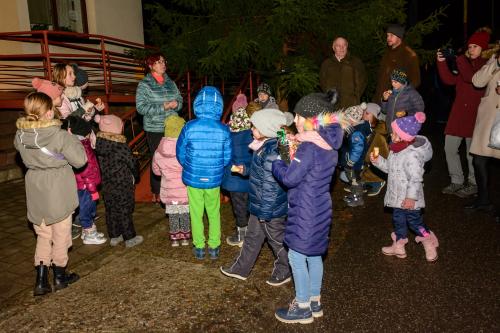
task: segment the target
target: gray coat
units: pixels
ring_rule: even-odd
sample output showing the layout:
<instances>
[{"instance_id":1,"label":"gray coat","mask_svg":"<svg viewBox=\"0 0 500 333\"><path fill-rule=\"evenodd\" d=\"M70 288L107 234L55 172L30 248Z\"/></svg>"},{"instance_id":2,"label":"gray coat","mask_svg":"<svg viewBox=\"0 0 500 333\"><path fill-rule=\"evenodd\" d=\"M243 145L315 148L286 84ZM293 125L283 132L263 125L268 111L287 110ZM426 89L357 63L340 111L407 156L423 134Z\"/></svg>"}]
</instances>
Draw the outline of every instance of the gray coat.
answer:
<instances>
[{"instance_id":1,"label":"gray coat","mask_svg":"<svg viewBox=\"0 0 500 333\"><path fill-rule=\"evenodd\" d=\"M425 204L423 186L424 164L431 159L433 153L431 145L428 139L423 136L417 136L414 143L398 153L390 152L387 160L380 155L374 165L384 172L388 173L387 188L386 194L384 200L384 205L389 207L400 208L403 200L407 198L416 200L415 209L425 208Z\"/></svg>"},{"instance_id":2,"label":"gray coat","mask_svg":"<svg viewBox=\"0 0 500 333\"><path fill-rule=\"evenodd\" d=\"M386 123L388 132L392 134L392 129L391 125L392 121L397 118L396 113L401 111L405 111L407 116L415 115L418 112L424 112L425 108L424 102L420 94L410 85L405 85L401 90L401 91L391 94L387 102L382 101L381 106L381 110L386 116Z\"/></svg>"}]
</instances>

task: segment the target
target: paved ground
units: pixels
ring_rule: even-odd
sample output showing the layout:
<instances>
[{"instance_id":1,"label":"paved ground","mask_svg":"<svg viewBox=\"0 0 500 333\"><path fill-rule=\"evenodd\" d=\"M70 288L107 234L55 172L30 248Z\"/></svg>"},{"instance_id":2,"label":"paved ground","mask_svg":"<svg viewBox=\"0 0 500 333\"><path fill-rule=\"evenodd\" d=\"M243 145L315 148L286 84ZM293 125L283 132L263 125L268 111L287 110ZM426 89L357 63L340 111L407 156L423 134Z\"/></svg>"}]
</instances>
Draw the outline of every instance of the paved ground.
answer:
<instances>
[{"instance_id":1,"label":"paved ground","mask_svg":"<svg viewBox=\"0 0 500 333\"><path fill-rule=\"evenodd\" d=\"M289 284L276 288L264 284L272 268L272 255L266 246L249 279L245 282L224 277L218 271L219 266L228 262L238 253L238 249L223 245L221 258L215 262L208 260L200 262L193 259L189 248L172 249L168 246L166 225L161 208L151 204L138 204L134 215L137 229L147 237L145 243L129 251L122 247L85 246L77 239L70 254L70 266L83 276L81 280L65 290L40 298L34 298L31 293L35 274L31 265L35 240L26 220L23 181L0 185L0 327L1 332L134 331L207 332L500 332L499 290L500 252L500 225L490 214L482 213L465 214L462 207L467 200L441 194L440 190L448 183L442 149L442 137L438 134L432 138L435 154L431 168L425 179L427 205L425 220L440 239L439 261L427 264L422 247L412 242L407 245L408 258L403 260L380 254L380 247L389 243L391 215L383 210L382 197L368 198L365 208L351 209L344 206L341 199L344 194L339 183L333 191L335 206L331 243L325 262L323 297L325 316L306 326L287 326L274 319L273 311L278 306L284 306L293 296L293 286ZM496 203L500 202L500 167L496 162L493 166L492 189ZM232 223L229 205L222 205L224 237L231 231ZM104 220L100 219L97 226L104 231Z\"/></svg>"}]
</instances>

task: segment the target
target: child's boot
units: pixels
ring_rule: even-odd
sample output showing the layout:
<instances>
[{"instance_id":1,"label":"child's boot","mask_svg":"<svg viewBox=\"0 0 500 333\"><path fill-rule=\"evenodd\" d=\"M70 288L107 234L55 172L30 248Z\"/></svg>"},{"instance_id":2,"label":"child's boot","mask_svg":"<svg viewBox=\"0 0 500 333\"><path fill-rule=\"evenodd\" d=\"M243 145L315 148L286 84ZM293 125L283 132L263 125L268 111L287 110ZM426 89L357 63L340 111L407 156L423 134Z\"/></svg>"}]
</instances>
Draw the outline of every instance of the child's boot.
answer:
<instances>
[{"instance_id":1,"label":"child's boot","mask_svg":"<svg viewBox=\"0 0 500 333\"><path fill-rule=\"evenodd\" d=\"M437 248L439 245L438 240L434 233L431 230L425 237L417 236L415 237L415 241L418 243L422 243L423 246L425 251L426 260L430 262L437 260L438 256L437 252Z\"/></svg>"},{"instance_id":2,"label":"child's boot","mask_svg":"<svg viewBox=\"0 0 500 333\"><path fill-rule=\"evenodd\" d=\"M42 262L41 260L39 265L35 267L37 274L35 286L34 291L34 296L37 296L44 295L51 292L52 290L51 286L48 281L49 270L48 266L43 264L43 260Z\"/></svg>"},{"instance_id":3,"label":"child's boot","mask_svg":"<svg viewBox=\"0 0 500 333\"><path fill-rule=\"evenodd\" d=\"M288 308L281 308L275 311L275 317L280 321L286 323L293 323L308 324L313 322L314 320L311 309L310 304L306 303L301 304L294 299Z\"/></svg>"},{"instance_id":4,"label":"child's boot","mask_svg":"<svg viewBox=\"0 0 500 333\"><path fill-rule=\"evenodd\" d=\"M244 239L247 229L247 227L237 227L237 229L234 235L227 237L226 240L229 245L234 246L242 247Z\"/></svg>"},{"instance_id":5,"label":"child's boot","mask_svg":"<svg viewBox=\"0 0 500 333\"><path fill-rule=\"evenodd\" d=\"M383 247L382 249L382 253L386 255L392 256L393 255L399 258L406 258L405 244L407 244L408 240L407 238L401 239L397 241L396 240L396 236L394 232L391 233L391 238L393 241L392 245L387 247Z\"/></svg>"},{"instance_id":6,"label":"child's boot","mask_svg":"<svg viewBox=\"0 0 500 333\"><path fill-rule=\"evenodd\" d=\"M320 296L312 296L310 299L310 305L313 317L316 318L322 317L323 315L322 304L321 306Z\"/></svg>"},{"instance_id":7,"label":"child's boot","mask_svg":"<svg viewBox=\"0 0 500 333\"><path fill-rule=\"evenodd\" d=\"M54 289L55 291L66 288L69 284L71 284L75 282L79 279L79 275L75 273L66 273L65 269L67 268L65 267L61 267L54 264L52 266L53 271L54 283Z\"/></svg>"}]
</instances>

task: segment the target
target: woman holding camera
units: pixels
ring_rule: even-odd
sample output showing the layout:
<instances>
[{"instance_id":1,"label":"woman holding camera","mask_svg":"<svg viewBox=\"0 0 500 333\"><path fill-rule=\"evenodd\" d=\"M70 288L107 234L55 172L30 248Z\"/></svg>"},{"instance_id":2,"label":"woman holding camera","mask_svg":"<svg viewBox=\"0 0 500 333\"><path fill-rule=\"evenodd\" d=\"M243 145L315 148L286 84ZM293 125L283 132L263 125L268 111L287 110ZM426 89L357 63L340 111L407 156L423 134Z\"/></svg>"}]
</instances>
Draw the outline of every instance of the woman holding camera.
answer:
<instances>
[{"instance_id":1,"label":"woman holding camera","mask_svg":"<svg viewBox=\"0 0 500 333\"><path fill-rule=\"evenodd\" d=\"M481 52L487 48L490 35L488 31L484 30L477 30L468 40L466 53L457 57L456 62L458 74L454 74L450 71L443 53L439 49L437 53L437 67L439 75L443 83L449 85L455 85L456 95L448 120L445 130L445 152L448 169L451 180L450 184L441 191L445 194L453 194L464 198L477 193L477 187L474 172L472 157L469 153L479 104L484 94L484 89L477 89L472 83L472 76L485 64L487 60L481 57ZM459 153L459 147L464 139L466 143L466 155L468 162L468 179L466 184Z\"/></svg>"}]
</instances>

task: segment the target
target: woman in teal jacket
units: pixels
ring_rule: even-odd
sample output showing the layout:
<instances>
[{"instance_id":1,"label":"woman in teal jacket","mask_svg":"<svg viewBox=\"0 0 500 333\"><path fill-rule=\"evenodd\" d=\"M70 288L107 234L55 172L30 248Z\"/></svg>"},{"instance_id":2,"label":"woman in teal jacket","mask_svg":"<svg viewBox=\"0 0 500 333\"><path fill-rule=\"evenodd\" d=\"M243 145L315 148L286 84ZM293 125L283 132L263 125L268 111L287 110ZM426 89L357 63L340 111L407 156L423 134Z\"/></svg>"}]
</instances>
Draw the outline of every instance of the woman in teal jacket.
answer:
<instances>
[{"instance_id":1,"label":"woman in teal jacket","mask_svg":"<svg viewBox=\"0 0 500 333\"><path fill-rule=\"evenodd\" d=\"M174 81L172 81L166 73L166 61L164 55L157 53L147 57L145 62L148 68L149 72L141 82L139 82L136 93L136 107L139 114L143 115L143 126L151 155L155 152L164 134L164 123L166 118L182 109L183 99ZM153 201L159 202L159 195L161 178L150 172L150 176L151 190L153 194Z\"/></svg>"}]
</instances>

